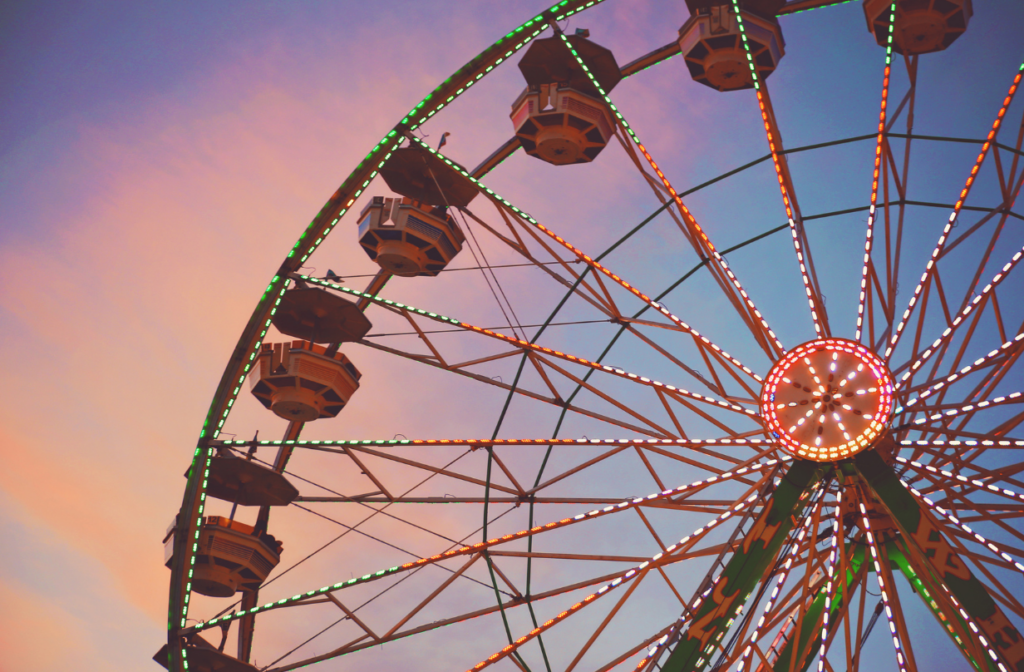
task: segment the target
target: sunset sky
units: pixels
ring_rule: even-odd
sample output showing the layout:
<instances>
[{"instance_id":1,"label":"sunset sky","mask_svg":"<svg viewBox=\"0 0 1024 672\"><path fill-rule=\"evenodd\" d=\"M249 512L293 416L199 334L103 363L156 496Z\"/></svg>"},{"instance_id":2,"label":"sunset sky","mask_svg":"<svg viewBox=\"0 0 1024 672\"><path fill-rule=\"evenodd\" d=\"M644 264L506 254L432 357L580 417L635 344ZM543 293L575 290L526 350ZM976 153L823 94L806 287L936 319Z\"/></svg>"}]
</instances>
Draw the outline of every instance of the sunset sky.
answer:
<instances>
[{"instance_id":1,"label":"sunset sky","mask_svg":"<svg viewBox=\"0 0 1024 672\"><path fill-rule=\"evenodd\" d=\"M181 501L189 459L223 367L263 289L305 226L363 156L424 95L501 35L549 5L540 0L298 1L137 2L41 0L0 6L0 336L5 362L0 410L0 532L0 671L157 670L150 658L165 640L168 576L160 542ZM874 132L884 54L865 28L862 6L856 2L781 19L788 53L769 82L786 144L794 147ZM767 147L752 91L721 94L692 81L678 57L621 83L612 96L680 192L764 155ZM364 373L363 387L344 417L309 429L308 438L472 437L492 434L505 393L357 346L345 349ZM610 146L593 165L555 168L518 153L485 180L491 187L591 254L601 252L660 205L618 146ZM977 0L967 33L946 52L923 56L915 133L983 138L1023 57L1024 3L1014 0ZM509 62L421 129L428 144L450 131L445 152L471 168L511 135L508 108L523 86L520 72ZM722 250L786 221L771 166L766 162L687 201ZM800 289L787 232L729 256L787 345L813 337ZM674 39L688 12L680 0L611 0L568 23L614 51L620 65ZM792 159L805 215L868 204L872 143L858 143ZM505 320L479 275L467 272L389 282L385 296L487 327ZM608 256L607 264L655 295L699 261L664 215L639 238ZM835 278L825 282L841 332L852 338L864 217L859 212L811 233ZM667 300L683 316L757 369L768 362L705 298L714 284L697 278ZM963 184L978 147L966 144L919 150L927 175L913 181L918 200L950 203ZM309 262L308 273L323 276L329 267L359 290L377 269L356 244L352 213ZM535 272L510 269L499 276L522 324L542 323L566 290ZM244 392L226 432L277 438L283 427ZM594 358L614 332L604 326L547 332L548 345ZM503 436L550 436L556 415L549 407L512 405ZM933 241L948 211L921 213L911 241ZM491 263L515 263L517 258L490 241L484 244ZM932 248L925 242L907 260L913 277ZM618 431L569 422L562 435ZM645 357L622 350L615 364L643 368ZM313 526L282 535L297 550L304 535L320 534ZM402 329L401 322L372 316L376 333ZM363 556L357 574L398 559ZM378 181L355 207L389 191ZM896 70L893 96L903 97L906 76ZM585 309L571 305L563 319L586 319ZM452 656L452 669L464 669L478 660ZM451 266L475 266L466 250ZM496 365L489 375L510 377L509 369ZM1006 119L1020 120L1019 97ZM996 192L979 185L979 202ZM324 468L311 459L307 473Z\"/></svg>"}]
</instances>

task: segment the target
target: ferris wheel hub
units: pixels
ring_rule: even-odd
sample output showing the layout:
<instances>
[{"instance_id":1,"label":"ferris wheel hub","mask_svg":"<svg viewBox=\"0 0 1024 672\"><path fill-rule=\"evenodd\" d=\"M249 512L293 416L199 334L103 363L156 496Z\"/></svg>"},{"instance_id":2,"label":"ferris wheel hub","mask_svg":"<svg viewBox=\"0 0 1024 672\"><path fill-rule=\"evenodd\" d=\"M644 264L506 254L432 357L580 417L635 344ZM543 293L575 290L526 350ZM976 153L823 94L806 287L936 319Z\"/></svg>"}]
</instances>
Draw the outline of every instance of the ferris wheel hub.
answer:
<instances>
[{"instance_id":1,"label":"ferris wheel hub","mask_svg":"<svg viewBox=\"0 0 1024 672\"><path fill-rule=\"evenodd\" d=\"M811 341L790 350L774 365L766 378L762 391L760 408L766 434L789 452L799 457L822 462L846 459L874 445L883 434L894 414L894 384L892 375L882 360L862 344L844 339L830 338Z\"/></svg>"}]
</instances>

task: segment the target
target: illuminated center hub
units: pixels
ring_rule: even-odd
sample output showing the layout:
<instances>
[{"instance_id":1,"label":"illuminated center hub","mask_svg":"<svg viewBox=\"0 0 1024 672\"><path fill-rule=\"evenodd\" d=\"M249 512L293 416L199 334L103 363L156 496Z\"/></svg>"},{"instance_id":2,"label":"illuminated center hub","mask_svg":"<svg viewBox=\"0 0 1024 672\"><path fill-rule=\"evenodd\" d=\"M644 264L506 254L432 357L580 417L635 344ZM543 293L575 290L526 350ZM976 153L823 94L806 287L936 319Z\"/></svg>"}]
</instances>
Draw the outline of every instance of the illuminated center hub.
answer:
<instances>
[{"instance_id":1,"label":"illuminated center hub","mask_svg":"<svg viewBox=\"0 0 1024 672\"><path fill-rule=\"evenodd\" d=\"M849 457L869 447L889 423L893 414L893 379L885 364L865 346L849 340L832 338L808 342L789 351L773 367L765 381L761 396L761 413L765 423L766 434L795 455L817 461L830 461Z\"/></svg>"}]
</instances>

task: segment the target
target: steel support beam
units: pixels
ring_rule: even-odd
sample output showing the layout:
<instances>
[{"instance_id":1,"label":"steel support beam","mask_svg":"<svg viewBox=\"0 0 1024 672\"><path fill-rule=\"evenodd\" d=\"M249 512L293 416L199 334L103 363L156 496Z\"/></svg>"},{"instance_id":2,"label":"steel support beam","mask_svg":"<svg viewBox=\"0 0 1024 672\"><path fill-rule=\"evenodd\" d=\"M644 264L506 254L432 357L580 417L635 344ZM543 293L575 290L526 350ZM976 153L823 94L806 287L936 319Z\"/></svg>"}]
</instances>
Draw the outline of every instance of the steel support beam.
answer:
<instances>
[{"instance_id":1,"label":"steel support beam","mask_svg":"<svg viewBox=\"0 0 1024 672\"><path fill-rule=\"evenodd\" d=\"M696 672L706 666L717 644L724 636L730 621L762 578L765 571L776 557L807 502L812 488L822 477L826 468L823 464L798 459L783 476L754 524L726 566L716 584L713 593L701 605L662 668L662 672Z\"/></svg>"},{"instance_id":2,"label":"steel support beam","mask_svg":"<svg viewBox=\"0 0 1024 672\"><path fill-rule=\"evenodd\" d=\"M899 529L910 552L928 564L928 568L946 588L980 629L1002 663L1012 672L1024 672L1024 638L999 607L981 581L975 577L966 563L953 549L932 517L903 486L892 467L875 451L865 451L853 459L856 469L877 496Z\"/></svg>"}]
</instances>

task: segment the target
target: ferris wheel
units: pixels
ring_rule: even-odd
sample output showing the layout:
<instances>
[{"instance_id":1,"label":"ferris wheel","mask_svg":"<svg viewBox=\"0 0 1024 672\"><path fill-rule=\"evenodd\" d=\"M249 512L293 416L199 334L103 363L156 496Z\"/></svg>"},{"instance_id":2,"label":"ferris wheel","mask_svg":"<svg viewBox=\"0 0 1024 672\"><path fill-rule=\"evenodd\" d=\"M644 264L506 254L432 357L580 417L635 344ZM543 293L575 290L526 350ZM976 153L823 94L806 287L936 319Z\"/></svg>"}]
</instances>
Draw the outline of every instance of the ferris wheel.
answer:
<instances>
[{"instance_id":1,"label":"ferris wheel","mask_svg":"<svg viewBox=\"0 0 1024 672\"><path fill-rule=\"evenodd\" d=\"M788 146L768 89L784 58L786 17L811 9L828 13L831 0L685 0L689 19L659 47L623 65L597 36L565 24L602 0L563 0L508 32L444 81L395 125L331 196L274 273L225 366L189 468L182 506L164 539L170 585L167 644L154 659L174 672L401 669L638 670L690 671L925 670L930 648L950 654L949 669L1024 672L1024 531L1023 437L1024 349L1024 238L1014 204L1024 181L1024 124L1009 116L1024 65L1006 73L1005 87L976 104L990 108L988 126L965 139L915 134L920 61L958 44L973 15L972 0L863 0L862 8L878 57L875 115L852 134L809 146ZM763 128L763 157L695 186L677 184L615 101L619 84L654 66L682 69L696 85L751 99L749 112ZM495 190L505 161L514 156L567 170L598 169L615 151L653 197L649 215L617 236L579 240ZM417 131L497 69L518 67L526 88L509 92L511 138L467 168ZM703 190L740 181L757 165L768 167L773 199L756 207L782 214L783 222L727 246L697 204ZM858 206L829 212L805 212L795 156L841 146L862 156ZM910 158L925 143L971 147L956 188L939 203L914 194L924 168ZM329 234L360 250L377 270L363 280L314 256ZM491 437L461 438L473 424L447 396L446 384L491 402ZM386 406L389 435L352 439L344 421ZM549 313L531 325L510 276L546 289L530 301ZM428 419L449 434L400 435L402 413ZM852 215L841 245L812 229L819 222ZM744 254L771 242L773 251L759 256L779 277L768 283ZM224 429L237 400L247 425ZM382 369L359 362L389 362L387 383L368 380ZM285 431L269 438L257 410ZM432 284L446 288L445 298L428 304ZM416 387L421 369L441 386ZM644 256L620 253L643 239ZM676 261L664 276L661 247Z\"/></svg>"}]
</instances>

